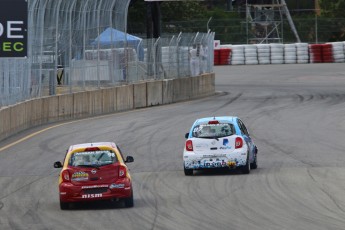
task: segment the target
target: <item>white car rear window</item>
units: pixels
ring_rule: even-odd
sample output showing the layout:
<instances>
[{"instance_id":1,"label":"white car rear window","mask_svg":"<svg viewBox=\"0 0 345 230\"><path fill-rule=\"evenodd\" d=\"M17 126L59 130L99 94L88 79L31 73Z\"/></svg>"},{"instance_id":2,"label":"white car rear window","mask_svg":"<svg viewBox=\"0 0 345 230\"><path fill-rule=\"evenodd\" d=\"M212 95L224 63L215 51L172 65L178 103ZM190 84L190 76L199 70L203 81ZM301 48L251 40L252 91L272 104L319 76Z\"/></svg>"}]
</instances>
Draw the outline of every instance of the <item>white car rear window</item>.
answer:
<instances>
[{"instance_id":1,"label":"white car rear window","mask_svg":"<svg viewBox=\"0 0 345 230\"><path fill-rule=\"evenodd\" d=\"M192 135L193 137L202 138L219 138L233 135L235 133L233 125L228 123L220 123L218 124L201 124L194 127Z\"/></svg>"}]
</instances>

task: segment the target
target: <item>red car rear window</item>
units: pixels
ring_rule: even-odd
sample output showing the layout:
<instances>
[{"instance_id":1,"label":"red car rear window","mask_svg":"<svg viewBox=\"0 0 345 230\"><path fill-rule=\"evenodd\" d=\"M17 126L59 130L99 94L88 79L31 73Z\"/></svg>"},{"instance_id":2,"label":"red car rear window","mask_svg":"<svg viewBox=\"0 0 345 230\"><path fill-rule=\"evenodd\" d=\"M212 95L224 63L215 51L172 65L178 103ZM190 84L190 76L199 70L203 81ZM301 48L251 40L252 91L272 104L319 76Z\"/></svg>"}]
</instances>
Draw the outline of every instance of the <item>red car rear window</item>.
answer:
<instances>
[{"instance_id":1,"label":"red car rear window","mask_svg":"<svg viewBox=\"0 0 345 230\"><path fill-rule=\"evenodd\" d=\"M76 152L72 154L69 160L69 166L95 166L99 167L104 165L108 165L117 162L118 160L115 153L109 150L97 150L99 151L94 151Z\"/></svg>"}]
</instances>

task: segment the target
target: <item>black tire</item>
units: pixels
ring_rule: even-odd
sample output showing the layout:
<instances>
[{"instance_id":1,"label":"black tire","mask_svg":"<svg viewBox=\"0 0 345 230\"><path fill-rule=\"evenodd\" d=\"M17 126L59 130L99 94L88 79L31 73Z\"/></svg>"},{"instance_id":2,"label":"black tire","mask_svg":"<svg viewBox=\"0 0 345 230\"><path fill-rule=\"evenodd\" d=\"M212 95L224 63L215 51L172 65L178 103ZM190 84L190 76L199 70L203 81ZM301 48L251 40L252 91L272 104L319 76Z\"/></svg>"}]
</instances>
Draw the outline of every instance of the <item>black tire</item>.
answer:
<instances>
[{"instance_id":1,"label":"black tire","mask_svg":"<svg viewBox=\"0 0 345 230\"><path fill-rule=\"evenodd\" d=\"M248 153L247 161L245 166L243 166L242 171L243 174L249 174L250 173L251 165L249 159L249 155Z\"/></svg>"},{"instance_id":2,"label":"black tire","mask_svg":"<svg viewBox=\"0 0 345 230\"><path fill-rule=\"evenodd\" d=\"M68 210L69 208L69 203L60 201L60 209L63 210Z\"/></svg>"},{"instance_id":3,"label":"black tire","mask_svg":"<svg viewBox=\"0 0 345 230\"><path fill-rule=\"evenodd\" d=\"M125 207L129 208L134 206L134 204L133 191L132 194L129 198L125 198L124 201Z\"/></svg>"},{"instance_id":4,"label":"black tire","mask_svg":"<svg viewBox=\"0 0 345 230\"><path fill-rule=\"evenodd\" d=\"M187 176L193 175L193 169L188 169L184 168L184 174Z\"/></svg>"},{"instance_id":5,"label":"black tire","mask_svg":"<svg viewBox=\"0 0 345 230\"><path fill-rule=\"evenodd\" d=\"M254 161L255 162L251 163L251 169L257 169L258 165L257 164L257 157L256 153L254 157Z\"/></svg>"}]
</instances>

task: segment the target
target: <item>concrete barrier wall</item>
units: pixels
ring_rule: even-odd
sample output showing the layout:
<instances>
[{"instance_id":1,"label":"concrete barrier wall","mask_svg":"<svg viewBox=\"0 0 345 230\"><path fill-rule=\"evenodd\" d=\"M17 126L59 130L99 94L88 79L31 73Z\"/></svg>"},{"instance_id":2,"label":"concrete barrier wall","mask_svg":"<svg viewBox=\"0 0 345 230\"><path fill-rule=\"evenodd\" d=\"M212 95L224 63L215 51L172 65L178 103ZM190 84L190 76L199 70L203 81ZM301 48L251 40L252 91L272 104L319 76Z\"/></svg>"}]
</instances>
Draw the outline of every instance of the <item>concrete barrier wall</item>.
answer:
<instances>
[{"instance_id":1,"label":"concrete barrier wall","mask_svg":"<svg viewBox=\"0 0 345 230\"><path fill-rule=\"evenodd\" d=\"M150 81L92 91L81 92L70 94L52 96L34 99L6 107L0 108L0 141L5 139L28 128L50 123L99 115L140 108L172 103L212 95L215 93L215 74L206 74L201 76L164 80Z\"/></svg>"},{"instance_id":2,"label":"concrete barrier wall","mask_svg":"<svg viewBox=\"0 0 345 230\"><path fill-rule=\"evenodd\" d=\"M159 105L163 104L163 94L162 96L163 90L163 81L161 80L156 80L158 81L153 81L147 82L146 87L147 85L147 105L150 106Z\"/></svg>"},{"instance_id":3,"label":"concrete barrier wall","mask_svg":"<svg viewBox=\"0 0 345 230\"><path fill-rule=\"evenodd\" d=\"M173 87L173 80L171 79L167 79L169 80L163 80L162 85L162 96L163 98L162 103L164 104L168 104L173 103L173 92L174 94Z\"/></svg>"},{"instance_id":4,"label":"concrete barrier wall","mask_svg":"<svg viewBox=\"0 0 345 230\"><path fill-rule=\"evenodd\" d=\"M147 89L146 82L142 82L140 83L136 83L132 86L134 87L133 90L134 90L133 95L134 95L133 97L134 109L147 107Z\"/></svg>"}]
</instances>

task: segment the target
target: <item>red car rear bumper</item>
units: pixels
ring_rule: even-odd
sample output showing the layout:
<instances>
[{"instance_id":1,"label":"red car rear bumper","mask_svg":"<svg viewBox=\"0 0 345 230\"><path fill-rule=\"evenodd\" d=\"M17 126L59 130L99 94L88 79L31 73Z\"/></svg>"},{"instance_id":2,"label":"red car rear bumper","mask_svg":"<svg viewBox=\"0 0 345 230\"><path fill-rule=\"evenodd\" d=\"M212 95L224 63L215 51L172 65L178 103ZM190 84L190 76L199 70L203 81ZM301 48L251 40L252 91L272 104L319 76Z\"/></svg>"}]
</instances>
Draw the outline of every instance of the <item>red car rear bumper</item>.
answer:
<instances>
[{"instance_id":1,"label":"red car rear bumper","mask_svg":"<svg viewBox=\"0 0 345 230\"><path fill-rule=\"evenodd\" d=\"M83 202L101 200L108 200L115 199L128 198L132 196L132 188L131 183L127 183L109 184L96 185L76 186L71 183L67 182L62 182L59 186L59 193L61 202Z\"/></svg>"}]
</instances>

